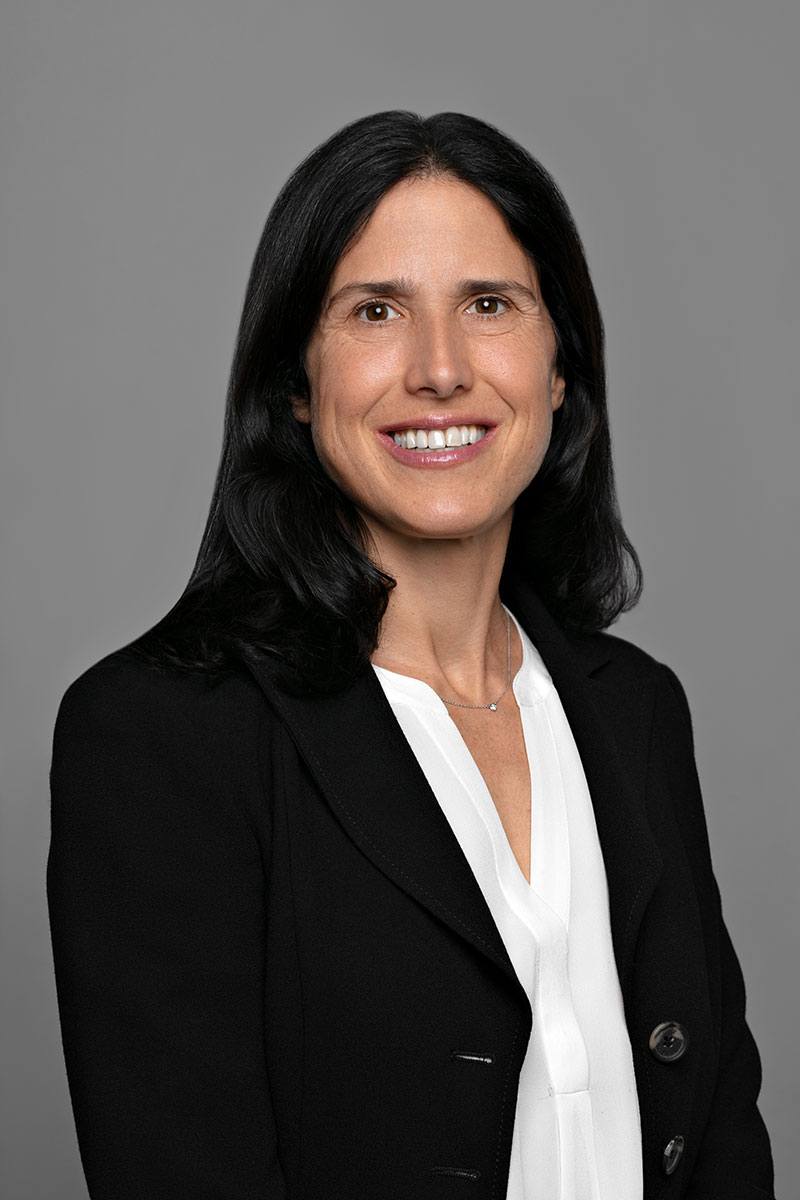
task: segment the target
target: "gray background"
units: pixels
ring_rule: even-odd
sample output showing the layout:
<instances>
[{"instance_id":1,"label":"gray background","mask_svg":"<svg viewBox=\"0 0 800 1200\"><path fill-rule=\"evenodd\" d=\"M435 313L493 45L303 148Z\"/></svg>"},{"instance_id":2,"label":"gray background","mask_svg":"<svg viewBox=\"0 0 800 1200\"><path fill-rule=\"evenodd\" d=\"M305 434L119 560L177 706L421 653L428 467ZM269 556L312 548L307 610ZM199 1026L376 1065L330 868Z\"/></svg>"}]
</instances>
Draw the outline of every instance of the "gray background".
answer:
<instances>
[{"instance_id":1,"label":"gray background","mask_svg":"<svg viewBox=\"0 0 800 1200\"><path fill-rule=\"evenodd\" d=\"M717 877L747 983L749 1020L764 1060L762 1110L773 1138L779 1198L799 1197L793 1141L798 1125L797 734L798 394L797 82L798 8L787 0L558 3L293 4L283 9L252 3L27 1L3 6L0 31L2 395L2 730L3 1044L2 1193L12 1200L85 1198L61 1055L44 893L52 725L61 693L78 672L153 623L171 605L189 576L207 510L221 443L224 390L249 266L267 211L281 183L304 154L347 121L380 108L457 109L491 121L529 147L560 182L582 233L607 328L610 406L622 513L647 577L643 601L612 629L673 665L689 694Z\"/></svg>"}]
</instances>

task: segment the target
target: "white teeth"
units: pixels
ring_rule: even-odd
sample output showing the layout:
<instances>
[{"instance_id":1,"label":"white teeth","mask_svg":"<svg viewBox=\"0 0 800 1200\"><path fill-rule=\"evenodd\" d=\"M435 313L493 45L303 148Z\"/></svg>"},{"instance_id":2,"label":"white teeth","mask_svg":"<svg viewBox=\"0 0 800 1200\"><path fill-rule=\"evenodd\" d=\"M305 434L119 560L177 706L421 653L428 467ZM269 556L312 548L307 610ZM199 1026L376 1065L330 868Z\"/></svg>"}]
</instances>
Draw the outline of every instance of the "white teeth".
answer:
<instances>
[{"instance_id":1,"label":"white teeth","mask_svg":"<svg viewBox=\"0 0 800 1200\"><path fill-rule=\"evenodd\" d=\"M472 425L450 426L446 430L436 429L427 430L422 429L397 431L393 435L395 443L406 449L420 449L437 450L473 444L482 438L486 432L486 427Z\"/></svg>"}]
</instances>

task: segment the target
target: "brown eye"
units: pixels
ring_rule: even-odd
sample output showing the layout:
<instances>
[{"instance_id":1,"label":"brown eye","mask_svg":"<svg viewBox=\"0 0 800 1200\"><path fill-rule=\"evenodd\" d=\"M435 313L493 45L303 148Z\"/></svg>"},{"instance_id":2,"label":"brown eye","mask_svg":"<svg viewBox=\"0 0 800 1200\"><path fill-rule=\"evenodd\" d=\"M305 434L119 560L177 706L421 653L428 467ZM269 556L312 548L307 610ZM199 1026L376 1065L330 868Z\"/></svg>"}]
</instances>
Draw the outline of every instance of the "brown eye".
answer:
<instances>
[{"instance_id":1,"label":"brown eye","mask_svg":"<svg viewBox=\"0 0 800 1200\"><path fill-rule=\"evenodd\" d=\"M393 308L385 302L381 301L370 301L360 306L356 311L357 317L365 323L371 323L376 324L383 323L387 323L388 312ZM369 313L375 314L375 319L363 315Z\"/></svg>"},{"instance_id":2,"label":"brown eye","mask_svg":"<svg viewBox=\"0 0 800 1200\"><path fill-rule=\"evenodd\" d=\"M477 306L477 314L490 317L504 315L503 312L497 312L496 305L507 305L507 302L501 298L496 296L482 296L472 303Z\"/></svg>"}]
</instances>

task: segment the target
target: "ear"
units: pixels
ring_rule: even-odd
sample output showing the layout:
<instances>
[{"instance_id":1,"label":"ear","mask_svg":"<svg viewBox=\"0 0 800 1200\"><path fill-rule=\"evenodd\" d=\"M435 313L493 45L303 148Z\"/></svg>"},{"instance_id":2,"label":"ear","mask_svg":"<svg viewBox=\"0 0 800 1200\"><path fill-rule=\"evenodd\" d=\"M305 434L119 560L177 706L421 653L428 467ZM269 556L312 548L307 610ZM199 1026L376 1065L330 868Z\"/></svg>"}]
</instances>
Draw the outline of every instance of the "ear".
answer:
<instances>
[{"instance_id":1,"label":"ear","mask_svg":"<svg viewBox=\"0 0 800 1200\"><path fill-rule=\"evenodd\" d=\"M291 402L293 413L296 419L303 423L310 423L311 419L309 400L303 397L292 395Z\"/></svg>"},{"instance_id":2,"label":"ear","mask_svg":"<svg viewBox=\"0 0 800 1200\"><path fill-rule=\"evenodd\" d=\"M554 371L551 377L551 386L550 390L551 398L551 407L553 411L561 407L564 399L565 391L565 380Z\"/></svg>"}]
</instances>

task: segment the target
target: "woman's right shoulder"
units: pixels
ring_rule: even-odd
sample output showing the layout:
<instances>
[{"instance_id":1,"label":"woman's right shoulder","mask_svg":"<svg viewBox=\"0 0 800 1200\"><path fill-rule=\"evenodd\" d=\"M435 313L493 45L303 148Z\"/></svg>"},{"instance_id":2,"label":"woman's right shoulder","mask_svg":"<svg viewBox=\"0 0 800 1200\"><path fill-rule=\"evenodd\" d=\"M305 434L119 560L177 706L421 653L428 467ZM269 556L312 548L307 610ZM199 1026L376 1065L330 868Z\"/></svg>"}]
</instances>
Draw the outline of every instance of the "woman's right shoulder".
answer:
<instances>
[{"instance_id":1,"label":"woman's right shoulder","mask_svg":"<svg viewBox=\"0 0 800 1200\"><path fill-rule=\"evenodd\" d=\"M235 818L246 838L245 824L260 839L269 815L281 760L279 744L282 728L255 679L244 665L213 677L143 660L126 645L93 662L70 682L60 698L53 731L50 773L54 833L74 841L78 829L111 830L116 838L120 829L160 829L165 822L231 838L230 818Z\"/></svg>"},{"instance_id":2,"label":"woman's right shoulder","mask_svg":"<svg viewBox=\"0 0 800 1200\"><path fill-rule=\"evenodd\" d=\"M250 673L243 665L227 668L224 672L178 667L167 662L157 663L137 652L135 641L105 654L86 667L68 683L60 698L60 707L122 706L131 714L137 707L145 710L209 706L221 708L228 706L247 707L263 701L263 694Z\"/></svg>"},{"instance_id":3,"label":"woman's right shoulder","mask_svg":"<svg viewBox=\"0 0 800 1200\"><path fill-rule=\"evenodd\" d=\"M204 758L211 748L242 748L250 729L261 741L273 713L260 687L244 665L213 674L154 662L139 655L132 642L92 662L69 682L59 699L54 732L56 743L75 738L146 743L153 749L180 749L182 756L201 750Z\"/></svg>"}]
</instances>

